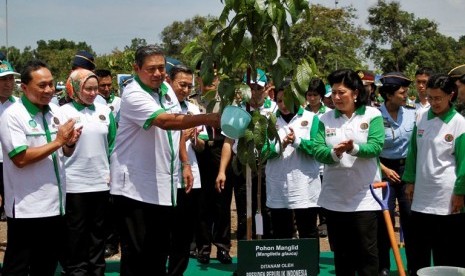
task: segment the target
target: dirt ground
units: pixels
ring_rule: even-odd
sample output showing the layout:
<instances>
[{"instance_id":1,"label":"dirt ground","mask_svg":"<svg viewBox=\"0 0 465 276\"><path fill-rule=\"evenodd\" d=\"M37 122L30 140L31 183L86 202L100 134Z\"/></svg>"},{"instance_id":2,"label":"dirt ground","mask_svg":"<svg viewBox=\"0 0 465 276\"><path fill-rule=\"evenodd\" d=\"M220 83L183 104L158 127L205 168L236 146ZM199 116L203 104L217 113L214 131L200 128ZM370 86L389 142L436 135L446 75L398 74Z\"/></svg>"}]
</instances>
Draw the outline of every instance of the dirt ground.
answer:
<instances>
[{"instance_id":1,"label":"dirt ground","mask_svg":"<svg viewBox=\"0 0 465 276\"><path fill-rule=\"evenodd\" d=\"M6 227L7 228L6 222L0 222L0 262L3 262L3 258L6 249L7 241ZM237 221L236 208L234 199L231 206L231 223L232 227L231 231L234 238L234 234L237 228ZM320 245L321 251L329 251L329 244L327 238L320 238ZM230 253L232 257L237 256L237 240L233 239L232 241L232 245ZM213 245L211 256L212 258L216 258L216 249ZM121 257L119 254L108 259L112 260L117 260Z\"/></svg>"},{"instance_id":2,"label":"dirt ground","mask_svg":"<svg viewBox=\"0 0 465 276\"><path fill-rule=\"evenodd\" d=\"M6 222L0 222L0 262L3 262L3 259L6 248L7 242L6 227ZM234 234L237 228L237 221L236 208L234 199L231 206L231 223L232 227L231 231L234 237ZM330 251L329 244L327 236L326 238L320 238L320 251ZM237 241L234 239L232 241L232 245L230 253L232 257L237 256ZM216 258L216 249L213 245L211 256L212 258ZM119 254L108 259L112 260L117 260L121 257ZM399 235L397 227L395 232L398 242L399 240ZM398 226L398 217L396 217L397 223Z\"/></svg>"}]
</instances>

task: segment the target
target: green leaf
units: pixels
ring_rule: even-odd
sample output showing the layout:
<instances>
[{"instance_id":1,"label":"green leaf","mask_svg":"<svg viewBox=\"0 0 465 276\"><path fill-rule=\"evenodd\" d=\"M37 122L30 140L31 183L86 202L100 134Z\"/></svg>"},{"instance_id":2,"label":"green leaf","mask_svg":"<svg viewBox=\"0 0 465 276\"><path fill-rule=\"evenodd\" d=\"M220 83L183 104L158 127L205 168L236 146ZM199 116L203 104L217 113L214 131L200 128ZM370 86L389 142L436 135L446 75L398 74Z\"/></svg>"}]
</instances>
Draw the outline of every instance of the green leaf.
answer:
<instances>
[{"instance_id":1,"label":"green leaf","mask_svg":"<svg viewBox=\"0 0 465 276\"><path fill-rule=\"evenodd\" d=\"M275 60L275 59L277 55L277 45L275 40L271 33L270 34L266 36L266 42L265 40L266 46L266 52L268 56L268 60L271 61Z\"/></svg>"},{"instance_id":2,"label":"green leaf","mask_svg":"<svg viewBox=\"0 0 465 276\"><path fill-rule=\"evenodd\" d=\"M295 74L297 85L297 87L296 87L299 92L303 92L307 91L310 81L311 77L313 73L307 61L303 59L299 65L298 64L297 69Z\"/></svg>"},{"instance_id":3,"label":"green leaf","mask_svg":"<svg viewBox=\"0 0 465 276\"><path fill-rule=\"evenodd\" d=\"M293 93L291 87L295 86L293 81L292 83L291 81L291 85L285 88L283 97L284 103L287 109L292 113L294 113L294 104L295 106Z\"/></svg>"}]
</instances>

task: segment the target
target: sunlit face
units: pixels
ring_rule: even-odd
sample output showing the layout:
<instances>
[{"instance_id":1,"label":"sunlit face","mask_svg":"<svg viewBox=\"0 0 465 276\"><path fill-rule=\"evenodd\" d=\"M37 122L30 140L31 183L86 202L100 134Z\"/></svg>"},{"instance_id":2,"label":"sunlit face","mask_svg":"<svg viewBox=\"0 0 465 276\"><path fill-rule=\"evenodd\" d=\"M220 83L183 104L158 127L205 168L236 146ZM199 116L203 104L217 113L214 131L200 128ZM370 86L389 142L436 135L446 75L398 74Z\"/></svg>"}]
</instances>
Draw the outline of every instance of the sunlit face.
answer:
<instances>
[{"instance_id":1,"label":"sunlit face","mask_svg":"<svg viewBox=\"0 0 465 276\"><path fill-rule=\"evenodd\" d=\"M429 88L426 92L427 98L431 106L432 112L438 116L440 116L448 112L450 108L450 104L449 104L452 98L453 94L453 93L449 94L445 93L445 92L438 88L434 89Z\"/></svg>"},{"instance_id":2,"label":"sunlit face","mask_svg":"<svg viewBox=\"0 0 465 276\"><path fill-rule=\"evenodd\" d=\"M40 69L31 72L31 81L27 84L22 83L21 87L29 101L41 108L49 104L55 92L54 80L50 70L42 66Z\"/></svg>"},{"instance_id":3,"label":"sunlit face","mask_svg":"<svg viewBox=\"0 0 465 276\"><path fill-rule=\"evenodd\" d=\"M193 86L193 75L182 72L178 72L175 77L174 80L171 80L171 85L179 101L184 101L190 94L192 90Z\"/></svg>"},{"instance_id":4,"label":"sunlit face","mask_svg":"<svg viewBox=\"0 0 465 276\"><path fill-rule=\"evenodd\" d=\"M415 78L415 83L416 89L420 98L421 99L422 99L426 97L426 85L429 79L429 76L425 74L420 74L422 75L416 75Z\"/></svg>"},{"instance_id":5,"label":"sunlit face","mask_svg":"<svg viewBox=\"0 0 465 276\"><path fill-rule=\"evenodd\" d=\"M98 85L99 90L99 94L103 96L104 98L108 98L110 96L112 85L112 80L111 76L108 76L104 77L99 77L98 79L99 87Z\"/></svg>"},{"instance_id":6,"label":"sunlit face","mask_svg":"<svg viewBox=\"0 0 465 276\"><path fill-rule=\"evenodd\" d=\"M7 100L12 94L14 89L15 82L14 79L14 75L8 75L0 77L0 101L3 102Z\"/></svg>"},{"instance_id":7,"label":"sunlit face","mask_svg":"<svg viewBox=\"0 0 465 276\"><path fill-rule=\"evenodd\" d=\"M407 102L408 94L408 87L400 87L400 88L391 95L392 94L388 94L387 97L389 104L399 107L400 106L405 106Z\"/></svg>"},{"instance_id":8,"label":"sunlit face","mask_svg":"<svg viewBox=\"0 0 465 276\"><path fill-rule=\"evenodd\" d=\"M321 104L321 96L317 93L319 92L313 91L307 91L306 95L306 99L311 108L312 107L318 108Z\"/></svg>"},{"instance_id":9,"label":"sunlit face","mask_svg":"<svg viewBox=\"0 0 465 276\"><path fill-rule=\"evenodd\" d=\"M290 112L286 107L284 101L284 92L283 90L279 90L276 96L276 102L279 110L281 114L286 115L290 113Z\"/></svg>"},{"instance_id":10,"label":"sunlit face","mask_svg":"<svg viewBox=\"0 0 465 276\"><path fill-rule=\"evenodd\" d=\"M152 55L146 57L142 66L140 67L136 64L134 65L134 69L137 74L142 82L143 83L152 89L156 89L159 88L165 79L166 74L165 69L165 59L163 55Z\"/></svg>"},{"instance_id":11,"label":"sunlit face","mask_svg":"<svg viewBox=\"0 0 465 276\"><path fill-rule=\"evenodd\" d=\"M86 105L92 105L98 93L99 89L99 84L96 77L91 77L86 81L82 87L82 89L78 95L79 99L80 102Z\"/></svg>"},{"instance_id":12,"label":"sunlit face","mask_svg":"<svg viewBox=\"0 0 465 276\"><path fill-rule=\"evenodd\" d=\"M332 87L332 95L331 95L335 108L341 112L347 115L348 114L352 114L355 110L355 101L359 92L356 89L355 91L347 87L342 83L335 83Z\"/></svg>"},{"instance_id":13,"label":"sunlit face","mask_svg":"<svg viewBox=\"0 0 465 276\"><path fill-rule=\"evenodd\" d=\"M457 88L458 88L457 100L460 104L461 103L465 104L465 84L457 80L456 83Z\"/></svg>"}]
</instances>

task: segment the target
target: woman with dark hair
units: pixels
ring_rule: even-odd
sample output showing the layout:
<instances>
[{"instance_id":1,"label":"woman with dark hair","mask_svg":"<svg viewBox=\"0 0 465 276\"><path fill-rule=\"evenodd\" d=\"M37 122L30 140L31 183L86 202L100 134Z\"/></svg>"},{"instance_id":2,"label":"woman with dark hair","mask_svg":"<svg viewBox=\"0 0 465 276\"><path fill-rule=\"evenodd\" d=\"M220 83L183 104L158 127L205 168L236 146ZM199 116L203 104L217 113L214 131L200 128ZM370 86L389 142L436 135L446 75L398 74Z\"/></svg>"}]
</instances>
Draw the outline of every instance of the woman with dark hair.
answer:
<instances>
[{"instance_id":1,"label":"woman with dark hair","mask_svg":"<svg viewBox=\"0 0 465 276\"><path fill-rule=\"evenodd\" d=\"M367 95L360 77L353 70L344 69L335 71L328 76L328 80L332 88L332 98L336 108L321 116L317 135L314 140L314 156L320 162L325 164L323 183L318 203L326 211L328 232L334 252L336 275L363 275L370 276L378 274L377 225L377 215L380 209L379 205L370 193L370 184L381 181L381 177L378 157L382 149L384 141L384 133L382 116L378 109L366 105ZM376 193L381 197L381 191L377 189Z\"/></svg>"},{"instance_id":2,"label":"woman with dark hair","mask_svg":"<svg viewBox=\"0 0 465 276\"><path fill-rule=\"evenodd\" d=\"M329 108L323 104L322 100L326 94L326 90L324 82L319 78L313 78L310 82L309 86L306 93L307 107L306 105L305 109L314 113L320 116L330 110L330 108Z\"/></svg>"},{"instance_id":3,"label":"woman with dark hair","mask_svg":"<svg viewBox=\"0 0 465 276\"><path fill-rule=\"evenodd\" d=\"M432 75L428 81L426 93L428 101L431 105L429 110L418 114L409 147L403 179L407 184L405 191L407 197L412 201L411 212L411 230L413 234L411 240L411 245L414 250L409 267L415 273L418 269L431 266L431 253L435 266L450 266L465 267L465 259L463 254L457 254L465 249L465 219L464 206L465 184L465 119L451 106L455 88L454 80L445 75Z\"/></svg>"},{"instance_id":4,"label":"woman with dark hair","mask_svg":"<svg viewBox=\"0 0 465 276\"><path fill-rule=\"evenodd\" d=\"M408 262L410 258L412 249L410 245L410 230L408 217L410 213L410 202L405 196L405 183L401 179L405 166L405 160L410 139L415 122L416 113L414 107L410 108L406 106L408 95L408 88L412 81L402 73L398 72L391 72L381 77L379 91L385 102L379 108L383 118L385 137L385 141L383 149L380 155L381 168L383 175L383 180L389 181L390 187L390 193L388 204L393 224L395 224L394 215L397 200L399 206L401 227L404 234L404 238ZM389 275L390 265L390 255L389 253L391 245L386 229L384 218L380 215L379 228L378 244L380 267L380 271L379 275Z\"/></svg>"},{"instance_id":5,"label":"woman with dark hair","mask_svg":"<svg viewBox=\"0 0 465 276\"><path fill-rule=\"evenodd\" d=\"M278 89L275 95L279 111L276 113L277 119L276 125L281 142L282 148L279 148L279 144L272 144L271 149L274 154L268 161L266 165L266 206L270 209L273 228L274 238L279 239L292 239L294 232L294 218L300 238L314 238L318 239L317 218L318 209L317 202L321 187L321 182L319 176L319 164L312 155L311 137L316 134L318 123L318 117L313 113L305 110L300 106L294 106L294 110L290 111L284 104L284 89ZM279 152L283 154L278 156Z\"/></svg>"}]
</instances>

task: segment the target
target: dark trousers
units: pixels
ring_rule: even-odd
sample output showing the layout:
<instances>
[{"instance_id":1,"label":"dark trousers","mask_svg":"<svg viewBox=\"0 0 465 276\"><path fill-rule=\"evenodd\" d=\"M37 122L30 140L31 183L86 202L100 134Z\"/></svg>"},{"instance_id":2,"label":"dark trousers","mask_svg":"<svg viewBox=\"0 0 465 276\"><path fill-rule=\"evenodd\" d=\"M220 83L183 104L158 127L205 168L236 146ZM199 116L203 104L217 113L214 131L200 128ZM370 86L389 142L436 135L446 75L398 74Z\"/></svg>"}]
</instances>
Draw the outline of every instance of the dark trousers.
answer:
<instances>
[{"instance_id":1,"label":"dark trousers","mask_svg":"<svg viewBox=\"0 0 465 276\"><path fill-rule=\"evenodd\" d=\"M172 223L174 207L151 204L138 201L122 196L114 196L114 200L118 211L122 218L120 231L121 241L121 253L120 276L130 276L153 275L162 276L166 275L166 264L169 253L170 245L170 227Z\"/></svg>"},{"instance_id":2,"label":"dark trousers","mask_svg":"<svg viewBox=\"0 0 465 276\"><path fill-rule=\"evenodd\" d=\"M66 214L65 216L67 229L67 233L65 270L67 275L74 276L103 276L105 272L104 246L105 238L103 224L104 226L105 208L108 201L109 191L103 191L101 192L75 193L67 193L66 198Z\"/></svg>"},{"instance_id":3,"label":"dark trousers","mask_svg":"<svg viewBox=\"0 0 465 276\"><path fill-rule=\"evenodd\" d=\"M326 209L328 234L332 242L334 253L334 258L336 275L341 276L349 275L354 276L356 272L360 276L372 276L378 274L377 222L378 211L345 212L337 212Z\"/></svg>"},{"instance_id":4,"label":"dark trousers","mask_svg":"<svg viewBox=\"0 0 465 276\"><path fill-rule=\"evenodd\" d=\"M388 201L388 205L392 223L395 227L395 216L396 202L398 203L400 219L400 223L403 234L407 261L407 267L409 265L413 249L410 244L411 236L410 216L411 202L406 198L405 191L405 183L403 182L396 184L390 184L390 193ZM378 234L379 265L379 269L390 269L390 252L391 246L383 214L381 213L379 217ZM394 160L381 158L381 163L398 173L398 175L402 176L404 172L404 161L401 159ZM386 197L386 190L383 188L383 197Z\"/></svg>"},{"instance_id":5,"label":"dark trousers","mask_svg":"<svg viewBox=\"0 0 465 276\"><path fill-rule=\"evenodd\" d=\"M58 261L58 257L62 250L62 246L64 239L65 226L63 217L58 216L53 217L39 218L7 218L7 248L5 254L2 275L13 276L54 276Z\"/></svg>"},{"instance_id":6,"label":"dark trousers","mask_svg":"<svg viewBox=\"0 0 465 276\"><path fill-rule=\"evenodd\" d=\"M233 175L233 181L238 220L237 240L246 240L247 220L247 203L246 184L245 173L240 175ZM261 177L261 197L260 195L261 212L263 223L263 239L270 239L274 237L273 234L270 210L266 205L266 184L265 165L263 165ZM258 184L258 175L254 172L252 175L252 212L253 236L255 239L255 216L258 206L257 190ZM226 185L233 184L228 179Z\"/></svg>"},{"instance_id":7,"label":"dark trousers","mask_svg":"<svg viewBox=\"0 0 465 276\"><path fill-rule=\"evenodd\" d=\"M174 209L174 218L171 233L171 244L169 256L168 275L173 276L182 276L188 265L189 259L190 245L193 239L195 226L197 219L196 198L201 189L192 189L190 193L186 194L185 189L178 189L177 196L177 205Z\"/></svg>"},{"instance_id":8,"label":"dark trousers","mask_svg":"<svg viewBox=\"0 0 465 276\"><path fill-rule=\"evenodd\" d=\"M224 190L220 193L216 192L215 185L216 179L219 169L219 164L223 142L216 142L212 145L207 144L203 153L197 155L201 177L202 186L200 190L199 201L199 228L195 235L196 242L198 250L198 254L209 255L211 251L211 245L213 244L219 249L229 251L231 244L231 206L233 186L229 185L228 179L231 174L231 169L228 165L227 176L227 182Z\"/></svg>"},{"instance_id":9,"label":"dark trousers","mask_svg":"<svg viewBox=\"0 0 465 276\"><path fill-rule=\"evenodd\" d=\"M465 213L450 215L437 215L421 213L412 211L411 216L412 235L411 244L414 249L412 252L412 260L409 266L416 276L417 269L431 266L431 253L433 260L435 266L448 266L465 267L465 255L463 250L465 247Z\"/></svg>"},{"instance_id":10,"label":"dark trousers","mask_svg":"<svg viewBox=\"0 0 465 276\"><path fill-rule=\"evenodd\" d=\"M274 227L273 230L273 238L278 239L292 239L294 232L294 222L297 227L299 238L315 238L319 239L317 224L317 217L319 210L318 206L314 208L294 209L283 209L269 208L271 216L271 220Z\"/></svg>"},{"instance_id":11,"label":"dark trousers","mask_svg":"<svg viewBox=\"0 0 465 276\"><path fill-rule=\"evenodd\" d=\"M113 250L117 251L119 247L120 239L119 234L117 230L117 225L118 215L115 209L115 205L111 194L109 197L108 203L105 208L106 209L105 214L104 224L105 238L105 246Z\"/></svg>"}]
</instances>

